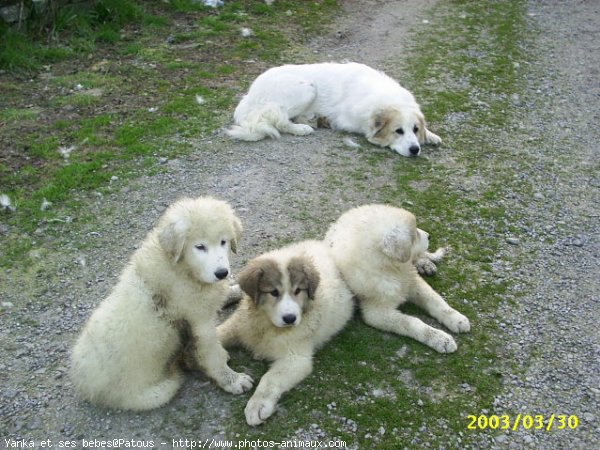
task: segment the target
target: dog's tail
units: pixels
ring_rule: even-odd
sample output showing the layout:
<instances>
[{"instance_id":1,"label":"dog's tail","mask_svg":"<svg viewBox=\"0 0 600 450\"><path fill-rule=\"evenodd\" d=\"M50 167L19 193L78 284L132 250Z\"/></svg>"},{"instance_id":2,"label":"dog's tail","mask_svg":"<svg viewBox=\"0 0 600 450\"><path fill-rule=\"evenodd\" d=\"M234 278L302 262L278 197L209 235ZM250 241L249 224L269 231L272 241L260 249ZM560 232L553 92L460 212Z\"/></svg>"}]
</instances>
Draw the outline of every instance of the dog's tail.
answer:
<instances>
[{"instance_id":1,"label":"dog's tail","mask_svg":"<svg viewBox=\"0 0 600 450\"><path fill-rule=\"evenodd\" d=\"M279 128L283 127L289 123L289 119L286 113L281 107L274 103L269 103L256 110L252 111L240 118L236 117L237 124L233 126L225 131L227 135L235 139L247 141L257 141L268 137L276 139L280 138Z\"/></svg>"}]
</instances>

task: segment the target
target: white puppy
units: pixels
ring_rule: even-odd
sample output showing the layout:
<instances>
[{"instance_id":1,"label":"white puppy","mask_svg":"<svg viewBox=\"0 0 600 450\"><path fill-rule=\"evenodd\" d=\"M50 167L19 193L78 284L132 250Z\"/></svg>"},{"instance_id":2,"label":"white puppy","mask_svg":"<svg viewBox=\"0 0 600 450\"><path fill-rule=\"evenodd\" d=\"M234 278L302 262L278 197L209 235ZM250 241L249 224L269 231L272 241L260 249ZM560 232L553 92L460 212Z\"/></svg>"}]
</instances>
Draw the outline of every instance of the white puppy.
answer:
<instances>
[{"instance_id":1,"label":"white puppy","mask_svg":"<svg viewBox=\"0 0 600 450\"><path fill-rule=\"evenodd\" d=\"M253 382L249 376L234 371L227 366L228 355L218 341L216 331L216 313L228 296L229 252L234 250L242 230L240 221L226 202L206 197L195 199L182 199L169 208L132 257L111 293L95 310L82 331L72 351L71 376L77 391L87 400L102 405L121 409L144 410L158 407L168 402L175 394L184 380L177 364L184 348L195 356L197 364L226 391L238 394L251 388Z\"/></svg>"},{"instance_id":2,"label":"white puppy","mask_svg":"<svg viewBox=\"0 0 600 450\"><path fill-rule=\"evenodd\" d=\"M344 283L326 246L322 242L306 241L261 255L248 263L238 277L239 283L245 294L237 309L218 329L219 338L224 346L242 345L251 351L256 358L274 361L269 370L261 379L245 410L246 422L252 426L259 425L274 413L277 402L282 395L302 381L312 370L312 357L315 351L340 331L351 317L353 310L352 294Z\"/></svg>"},{"instance_id":3,"label":"white puppy","mask_svg":"<svg viewBox=\"0 0 600 450\"><path fill-rule=\"evenodd\" d=\"M228 135L239 140L256 141L268 137L279 138L280 132L301 135L310 134L314 129L307 123L320 120L335 129L362 134L372 143L382 147L389 147L404 156L418 156L421 150L421 143L439 144L442 140L426 128L424 117L419 106L411 93L385 74L362 64L354 63L338 64L334 62L302 65L286 65L269 69L255 80L237 107L234 114L235 125L227 131Z\"/></svg>"},{"instance_id":4,"label":"white puppy","mask_svg":"<svg viewBox=\"0 0 600 450\"><path fill-rule=\"evenodd\" d=\"M367 205L347 211L331 226L325 238L338 268L351 289L357 296L364 321L373 327L410 337L442 353L454 352L458 346L449 334L428 325L419 319L402 313L397 308L408 300L419 306L453 332L470 332L470 324L468 318L452 308L418 275L414 262L425 255L433 257L442 255L427 253L429 234L417 228L415 216L406 210L384 205Z\"/></svg>"}]
</instances>

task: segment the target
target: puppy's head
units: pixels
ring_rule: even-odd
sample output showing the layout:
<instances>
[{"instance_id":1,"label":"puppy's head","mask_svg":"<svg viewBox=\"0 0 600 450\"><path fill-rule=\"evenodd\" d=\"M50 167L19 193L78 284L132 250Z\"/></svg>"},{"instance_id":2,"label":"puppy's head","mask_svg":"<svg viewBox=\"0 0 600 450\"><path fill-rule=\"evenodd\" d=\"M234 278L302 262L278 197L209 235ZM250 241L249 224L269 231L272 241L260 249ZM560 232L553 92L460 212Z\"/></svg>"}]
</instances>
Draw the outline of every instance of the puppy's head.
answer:
<instances>
[{"instance_id":1,"label":"puppy's head","mask_svg":"<svg viewBox=\"0 0 600 450\"><path fill-rule=\"evenodd\" d=\"M241 289L253 299L255 305L266 314L275 327L299 326L302 316L309 306L310 300L314 299L316 290L320 280L318 272L310 259L300 256L290 259L286 264L280 264L275 259L267 258L258 258L251 261L239 274L238 279Z\"/></svg>"},{"instance_id":2,"label":"puppy's head","mask_svg":"<svg viewBox=\"0 0 600 450\"><path fill-rule=\"evenodd\" d=\"M230 270L229 255L237 250L237 243L241 235L242 229L241 223L231 207L225 202L207 197L202 197L195 199L183 199L178 201L165 212L158 226L158 240L167 257L175 264L184 265L194 278L203 283L214 283L224 279L229 275Z\"/></svg>"},{"instance_id":3,"label":"puppy's head","mask_svg":"<svg viewBox=\"0 0 600 450\"><path fill-rule=\"evenodd\" d=\"M381 250L385 255L402 263L410 262L416 256L422 254L427 251L429 243L428 237L428 233L416 227L416 219L414 215L407 211L401 210L402 213L394 226L383 234L381 242Z\"/></svg>"},{"instance_id":4,"label":"puppy's head","mask_svg":"<svg viewBox=\"0 0 600 450\"><path fill-rule=\"evenodd\" d=\"M375 113L371 120L371 127L369 135L366 136L370 142L383 147L390 147L401 155L410 157L419 155L421 150L421 144L425 142L425 122L424 117L417 105L404 108L385 108Z\"/></svg>"}]
</instances>

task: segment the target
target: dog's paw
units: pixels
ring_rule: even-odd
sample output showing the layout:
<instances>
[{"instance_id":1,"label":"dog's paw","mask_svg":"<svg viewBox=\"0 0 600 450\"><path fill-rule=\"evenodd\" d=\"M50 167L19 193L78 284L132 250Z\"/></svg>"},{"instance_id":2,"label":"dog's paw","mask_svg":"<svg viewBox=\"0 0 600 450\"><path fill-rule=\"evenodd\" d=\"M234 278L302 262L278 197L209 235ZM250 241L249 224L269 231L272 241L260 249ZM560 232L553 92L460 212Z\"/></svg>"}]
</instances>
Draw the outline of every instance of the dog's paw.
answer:
<instances>
[{"instance_id":1,"label":"dog's paw","mask_svg":"<svg viewBox=\"0 0 600 450\"><path fill-rule=\"evenodd\" d=\"M426 130L426 134L425 143L428 144L433 145L437 145L441 144L442 140L439 136L427 129Z\"/></svg>"},{"instance_id":2,"label":"dog's paw","mask_svg":"<svg viewBox=\"0 0 600 450\"><path fill-rule=\"evenodd\" d=\"M223 382L219 383L223 390L230 393L237 395L246 392L252 388L253 384L253 379L248 375L244 373L238 373L233 371L223 380Z\"/></svg>"},{"instance_id":3,"label":"dog's paw","mask_svg":"<svg viewBox=\"0 0 600 450\"><path fill-rule=\"evenodd\" d=\"M419 274L423 276L425 275L430 276L434 276L437 272L437 267L435 263L431 260L425 256L421 256L416 260L414 264Z\"/></svg>"},{"instance_id":4,"label":"dog's paw","mask_svg":"<svg viewBox=\"0 0 600 450\"><path fill-rule=\"evenodd\" d=\"M314 130L310 125L302 124L294 124L294 125L290 130L291 133L295 135L301 136L311 134Z\"/></svg>"},{"instance_id":5,"label":"dog's paw","mask_svg":"<svg viewBox=\"0 0 600 450\"><path fill-rule=\"evenodd\" d=\"M270 399L252 397L249 401L245 408L245 415L248 425L253 426L257 426L263 423L275 412L276 402Z\"/></svg>"},{"instance_id":6,"label":"dog's paw","mask_svg":"<svg viewBox=\"0 0 600 450\"><path fill-rule=\"evenodd\" d=\"M452 336L440 330L435 330L432 334L430 338L424 343L435 350L440 353L454 353L457 349L457 345Z\"/></svg>"},{"instance_id":7,"label":"dog's paw","mask_svg":"<svg viewBox=\"0 0 600 450\"><path fill-rule=\"evenodd\" d=\"M469 319L465 316L457 311L453 310L446 314L442 322L447 328L453 332L458 333L462 333L469 332L471 328Z\"/></svg>"}]
</instances>

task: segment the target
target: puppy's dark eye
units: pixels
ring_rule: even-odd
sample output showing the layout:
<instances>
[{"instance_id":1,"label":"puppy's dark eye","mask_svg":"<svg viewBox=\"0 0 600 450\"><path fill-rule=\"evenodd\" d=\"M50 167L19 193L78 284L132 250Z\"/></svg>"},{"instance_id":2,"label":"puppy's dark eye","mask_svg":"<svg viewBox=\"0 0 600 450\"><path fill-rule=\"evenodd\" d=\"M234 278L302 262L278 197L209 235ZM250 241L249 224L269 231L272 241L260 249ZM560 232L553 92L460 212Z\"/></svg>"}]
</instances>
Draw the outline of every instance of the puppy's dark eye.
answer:
<instances>
[{"instance_id":1,"label":"puppy's dark eye","mask_svg":"<svg viewBox=\"0 0 600 450\"><path fill-rule=\"evenodd\" d=\"M298 288L296 288L295 292L294 290L294 295L296 295L296 296L300 294L302 291L302 289Z\"/></svg>"},{"instance_id":2,"label":"puppy's dark eye","mask_svg":"<svg viewBox=\"0 0 600 450\"><path fill-rule=\"evenodd\" d=\"M413 129L413 131L415 134L419 131L419 127L415 125Z\"/></svg>"},{"instance_id":3,"label":"puppy's dark eye","mask_svg":"<svg viewBox=\"0 0 600 450\"><path fill-rule=\"evenodd\" d=\"M279 297L279 292L276 288L269 293L274 297Z\"/></svg>"},{"instance_id":4,"label":"puppy's dark eye","mask_svg":"<svg viewBox=\"0 0 600 450\"><path fill-rule=\"evenodd\" d=\"M221 240L221 246L225 246L227 243L227 241L225 240Z\"/></svg>"},{"instance_id":5,"label":"puppy's dark eye","mask_svg":"<svg viewBox=\"0 0 600 450\"><path fill-rule=\"evenodd\" d=\"M398 128L396 131L397 134L402 135L404 134L404 130L402 128Z\"/></svg>"},{"instance_id":6,"label":"puppy's dark eye","mask_svg":"<svg viewBox=\"0 0 600 450\"><path fill-rule=\"evenodd\" d=\"M199 244L195 246L196 249L201 251L205 251L207 250L205 245L201 244Z\"/></svg>"}]
</instances>

